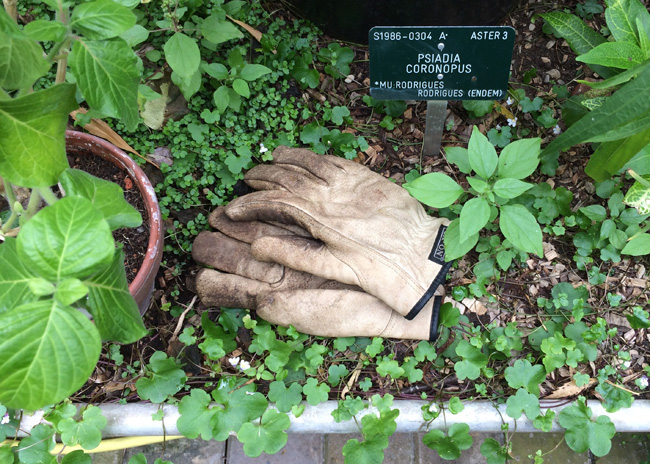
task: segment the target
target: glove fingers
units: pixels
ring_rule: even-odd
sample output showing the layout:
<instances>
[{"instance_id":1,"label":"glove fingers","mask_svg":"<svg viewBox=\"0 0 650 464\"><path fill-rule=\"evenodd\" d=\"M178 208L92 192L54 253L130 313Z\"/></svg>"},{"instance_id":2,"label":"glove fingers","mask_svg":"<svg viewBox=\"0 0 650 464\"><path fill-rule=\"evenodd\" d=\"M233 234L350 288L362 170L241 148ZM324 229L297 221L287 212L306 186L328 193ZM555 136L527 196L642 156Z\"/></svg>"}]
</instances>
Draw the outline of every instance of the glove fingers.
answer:
<instances>
[{"instance_id":1,"label":"glove fingers","mask_svg":"<svg viewBox=\"0 0 650 464\"><path fill-rule=\"evenodd\" d=\"M274 224L258 221L233 221L225 214L225 207L220 206L209 215L208 221L211 226L226 235L242 242L251 243L256 239L263 236L274 236L293 235L310 236L305 230L297 226L285 225L278 223Z\"/></svg>"},{"instance_id":2,"label":"glove fingers","mask_svg":"<svg viewBox=\"0 0 650 464\"><path fill-rule=\"evenodd\" d=\"M407 321L379 300L364 292L345 290L294 290L294 291L272 292L257 299L257 314L262 318L272 323L286 327L292 325L300 332L319 336L336 337L361 336L371 337L375 336L427 340L430 332L428 324L421 318L411 321Z\"/></svg>"},{"instance_id":3,"label":"glove fingers","mask_svg":"<svg viewBox=\"0 0 650 464\"><path fill-rule=\"evenodd\" d=\"M258 297L268 294L270 290L270 285L262 282L250 279L233 274L227 274L209 269L203 269L197 274L196 281L196 285L197 293L202 303L207 306L216 307L224 307L248 309L256 309L256 302Z\"/></svg>"},{"instance_id":4,"label":"glove fingers","mask_svg":"<svg viewBox=\"0 0 650 464\"><path fill-rule=\"evenodd\" d=\"M255 240L251 246L251 252L258 260L279 263L289 268L319 276L325 279L331 279L346 284L359 285L358 277L350 267L333 255L329 247L317 240L293 236L283 237L263 237Z\"/></svg>"},{"instance_id":5,"label":"glove fingers","mask_svg":"<svg viewBox=\"0 0 650 464\"><path fill-rule=\"evenodd\" d=\"M327 187L327 183L323 180L304 170L290 165L284 165L272 164L270 165L259 165L245 174L245 182L252 188L256 190L284 190L298 194L302 193L312 197L315 193Z\"/></svg>"},{"instance_id":6,"label":"glove fingers","mask_svg":"<svg viewBox=\"0 0 650 464\"><path fill-rule=\"evenodd\" d=\"M222 271L230 273L271 284L281 281L284 276L284 269L282 265L271 262L261 262L252 255L250 245L227 236L219 232L202 231L195 239L192 248L192 257L198 263L212 267Z\"/></svg>"}]
</instances>

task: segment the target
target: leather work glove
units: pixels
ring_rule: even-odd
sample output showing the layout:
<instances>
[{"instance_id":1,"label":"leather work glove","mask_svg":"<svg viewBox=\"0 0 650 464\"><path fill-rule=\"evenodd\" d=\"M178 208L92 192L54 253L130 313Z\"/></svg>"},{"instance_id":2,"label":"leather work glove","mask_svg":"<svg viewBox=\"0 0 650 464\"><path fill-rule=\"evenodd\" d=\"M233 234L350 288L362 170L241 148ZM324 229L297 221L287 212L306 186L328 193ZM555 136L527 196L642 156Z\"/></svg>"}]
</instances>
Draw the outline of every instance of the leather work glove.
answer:
<instances>
[{"instance_id":1,"label":"leather work glove","mask_svg":"<svg viewBox=\"0 0 650 464\"><path fill-rule=\"evenodd\" d=\"M280 147L273 151L273 164L256 166L245 174L246 184L259 191L234 199L225 209L227 216L234 221L261 221L299 226L310 234L313 239L296 235L262 236L252 242L251 252L258 260L282 264L290 268L359 287L382 301L410 321L425 307L444 280L451 263L444 261L444 234L449 220L428 216L421 204L404 189L366 167L335 156L317 155L305 149Z\"/></svg>"},{"instance_id":2,"label":"leather work glove","mask_svg":"<svg viewBox=\"0 0 650 464\"><path fill-rule=\"evenodd\" d=\"M252 254L250 243L262 237L300 237L304 244L320 247L319 243L306 237L300 229L260 222L235 222L228 219L223 207L219 207L209 216L209 224L219 232L201 232L195 240L192 249L193 258L199 263L219 269L203 269L197 274L196 283L197 292L204 305L211 306L244 308L256 310L258 315L269 322L286 327L292 325L300 332L313 335L335 337L360 336L426 340L433 340L437 337L438 312L434 310L434 303L430 301L417 317L411 321L407 320L376 298L364 292L360 288L291 269L279 264L258 261ZM435 298L439 303L443 295L439 295Z\"/></svg>"}]
</instances>

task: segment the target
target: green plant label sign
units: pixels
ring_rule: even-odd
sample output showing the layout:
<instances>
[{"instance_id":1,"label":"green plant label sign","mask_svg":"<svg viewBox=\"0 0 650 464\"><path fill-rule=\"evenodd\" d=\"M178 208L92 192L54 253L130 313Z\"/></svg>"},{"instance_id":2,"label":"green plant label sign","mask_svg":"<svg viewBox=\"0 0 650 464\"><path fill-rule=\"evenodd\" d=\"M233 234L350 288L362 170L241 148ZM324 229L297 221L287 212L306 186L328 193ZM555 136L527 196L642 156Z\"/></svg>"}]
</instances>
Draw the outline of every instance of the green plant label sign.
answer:
<instances>
[{"instance_id":1,"label":"green plant label sign","mask_svg":"<svg viewBox=\"0 0 650 464\"><path fill-rule=\"evenodd\" d=\"M516 31L512 27L490 26L421 27L401 26L376 26L369 31L371 97L382 100L496 100L505 98Z\"/></svg>"}]
</instances>

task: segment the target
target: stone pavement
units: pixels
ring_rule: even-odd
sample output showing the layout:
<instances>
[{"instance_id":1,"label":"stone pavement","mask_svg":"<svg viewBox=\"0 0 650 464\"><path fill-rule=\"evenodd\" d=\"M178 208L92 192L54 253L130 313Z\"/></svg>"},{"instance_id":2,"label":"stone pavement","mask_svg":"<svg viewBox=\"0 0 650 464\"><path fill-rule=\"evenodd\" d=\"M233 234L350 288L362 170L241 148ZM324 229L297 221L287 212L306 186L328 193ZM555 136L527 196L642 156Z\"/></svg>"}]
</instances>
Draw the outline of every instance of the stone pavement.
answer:
<instances>
[{"instance_id":1,"label":"stone pavement","mask_svg":"<svg viewBox=\"0 0 650 464\"><path fill-rule=\"evenodd\" d=\"M359 434L290 434L288 442L284 449L274 455L263 454L257 458L249 458L244 454L242 446L235 437L230 437L227 442L180 439L159 444L93 455L93 464L126 464L134 454L145 453L148 464L152 464L158 458L178 464L343 464L344 460L341 450L349 438L363 439ZM570 450L563 440L563 435L555 433L517 433L512 437L513 455L512 463L533 463L532 455L540 448L544 454L544 464L638 464L650 459L650 434L618 434L613 440L612 451L605 457L597 458L586 453L577 454ZM486 462L479 449L480 445L488 436L503 442L503 434L472 434L475 443L455 461L445 461L422 443L422 434L403 434L393 434L385 454L384 464L439 464L453 462L460 464L477 464Z\"/></svg>"}]
</instances>

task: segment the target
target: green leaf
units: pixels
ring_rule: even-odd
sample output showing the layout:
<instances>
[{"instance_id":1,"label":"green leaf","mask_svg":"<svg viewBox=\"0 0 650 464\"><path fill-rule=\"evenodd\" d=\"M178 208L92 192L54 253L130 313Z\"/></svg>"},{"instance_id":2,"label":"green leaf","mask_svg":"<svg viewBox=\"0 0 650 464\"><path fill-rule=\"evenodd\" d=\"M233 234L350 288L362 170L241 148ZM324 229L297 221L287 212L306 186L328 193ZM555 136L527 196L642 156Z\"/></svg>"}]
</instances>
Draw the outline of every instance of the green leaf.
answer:
<instances>
[{"instance_id":1,"label":"green leaf","mask_svg":"<svg viewBox=\"0 0 650 464\"><path fill-rule=\"evenodd\" d=\"M423 443L430 448L437 451L441 458L448 460L454 460L459 458L463 450L469 449L473 443L473 439L469 434L469 426L464 423L456 423L451 426L447 435L442 430L430 430L423 438Z\"/></svg>"},{"instance_id":2,"label":"green leaf","mask_svg":"<svg viewBox=\"0 0 650 464\"><path fill-rule=\"evenodd\" d=\"M142 218L139 212L125 200L123 191L116 183L95 177L83 171L69 168L62 173L60 180L62 186L67 196L81 196L91 201L93 205L103 216L112 230L125 227L139 227L142 223Z\"/></svg>"},{"instance_id":3,"label":"green leaf","mask_svg":"<svg viewBox=\"0 0 650 464\"><path fill-rule=\"evenodd\" d=\"M435 346L431 345L428 341L420 341L414 351L414 355L416 360L420 362L424 362L426 360L430 361L434 361L437 357Z\"/></svg>"},{"instance_id":4,"label":"green leaf","mask_svg":"<svg viewBox=\"0 0 650 464\"><path fill-rule=\"evenodd\" d=\"M445 253L446 259L450 261L462 257L471 250L472 250L478 241L478 233L464 241L460 241L460 221L455 218L449 225L445 233L444 241L445 247Z\"/></svg>"},{"instance_id":5,"label":"green leaf","mask_svg":"<svg viewBox=\"0 0 650 464\"><path fill-rule=\"evenodd\" d=\"M61 22L42 19L38 19L25 24L24 31L32 40L39 41L51 41L58 42L63 40L68 29Z\"/></svg>"},{"instance_id":6,"label":"green leaf","mask_svg":"<svg viewBox=\"0 0 650 464\"><path fill-rule=\"evenodd\" d=\"M88 294L88 287L83 284L79 279L73 278L69 278L59 282L56 288L55 297L62 305L71 305Z\"/></svg>"},{"instance_id":7,"label":"green leaf","mask_svg":"<svg viewBox=\"0 0 650 464\"><path fill-rule=\"evenodd\" d=\"M374 464L384 462L384 454L383 450L388 447L388 438L384 436L378 435L360 442L356 439L351 439L347 441L342 450L342 453L345 457L344 464Z\"/></svg>"},{"instance_id":8,"label":"green leaf","mask_svg":"<svg viewBox=\"0 0 650 464\"><path fill-rule=\"evenodd\" d=\"M468 150L463 147L446 147L445 150L446 156L448 161L456 165L462 173L469 174L471 171L471 166L469 162L469 157Z\"/></svg>"},{"instance_id":9,"label":"green leaf","mask_svg":"<svg viewBox=\"0 0 650 464\"><path fill-rule=\"evenodd\" d=\"M229 74L227 68L223 64L219 63L202 63L201 67L205 73L218 80L224 80L228 78Z\"/></svg>"},{"instance_id":10,"label":"green leaf","mask_svg":"<svg viewBox=\"0 0 650 464\"><path fill-rule=\"evenodd\" d=\"M484 228L488 221L490 216L490 206L486 199L478 197L469 200L464 204L460 214L459 222L460 234L460 241L465 242L475 235Z\"/></svg>"},{"instance_id":11,"label":"green leaf","mask_svg":"<svg viewBox=\"0 0 650 464\"><path fill-rule=\"evenodd\" d=\"M456 397L452 397L449 401L448 406L449 411L453 414L457 414L463 411L464 410L464 406L461 401L460 398Z\"/></svg>"},{"instance_id":12,"label":"green leaf","mask_svg":"<svg viewBox=\"0 0 650 464\"><path fill-rule=\"evenodd\" d=\"M461 314L459 309L454 307L449 303L443 303L440 309L440 324L446 327L450 328L455 326L459 324Z\"/></svg>"},{"instance_id":13,"label":"green leaf","mask_svg":"<svg viewBox=\"0 0 650 464\"><path fill-rule=\"evenodd\" d=\"M60 175L68 166L65 149L65 130L70 112L78 107L75 97L75 86L70 84L58 84L47 89L31 93L23 97L7 100L0 100L0 126L3 132L0 142L0 174L13 184L24 187L48 187L56 184Z\"/></svg>"},{"instance_id":14,"label":"green leaf","mask_svg":"<svg viewBox=\"0 0 650 464\"><path fill-rule=\"evenodd\" d=\"M243 37L243 34L234 24L229 21L219 19L218 14L212 14L203 20L200 26L201 33L206 39L214 44L222 43L234 39L239 39Z\"/></svg>"},{"instance_id":15,"label":"green leaf","mask_svg":"<svg viewBox=\"0 0 650 464\"><path fill-rule=\"evenodd\" d=\"M533 185L513 178L505 178L503 179L499 179L494 185L493 190L495 194L503 198L510 199L518 197L528 190L534 186Z\"/></svg>"},{"instance_id":16,"label":"green leaf","mask_svg":"<svg viewBox=\"0 0 650 464\"><path fill-rule=\"evenodd\" d=\"M213 438L219 441L223 441L227 439L231 431L237 432L242 428L243 424L247 423L261 416L268 407L268 401L263 395L257 392L252 392L254 387L249 385L240 387L229 393L226 388L221 388L212 392L213 399L224 407L222 410L217 410L212 418L211 423L213 430Z\"/></svg>"},{"instance_id":17,"label":"green leaf","mask_svg":"<svg viewBox=\"0 0 650 464\"><path fill-rule=\"evenodd\" d=\"M130 9L111 0L97 0L92 2L82 3L74 8L70 24L72 28L78 31L88 39L95 40L109 39L118 36L136 24L136 18L134 14Z\"/></svg>"},{"instance_id":18,"label":"green leaf","mask_svg":"<svg viewBox=\"0 0 650 464\"><path fill-rule=\"evenodd\" d=\"M96 209L92 205L90 201L80 197L64 197L55 203L41 210L23 226L18 237L17 247L19 256L40 275L54 282L70 277L84 278L106 267L111 261L115 253L114 241L107 223Z\"/></svg>"},{"instance_id":19,"label":"green leaf","mask_svg":"<svg viewBox=\"0 0 650 464\"><path fill-rule=\"evenodd\" d=\"M218 110L222 113L228 108L230 101L230 97L229 88L225 85L217 88L213 94L213 101Z\"/></svg>"},{"instance_id":20,"label":"green leaf","mask_svg":"<svg viewBox=\"0 0 650 464\"><path fill-rule=\"evenodd\" d=\"M238 440L244 444L243 448L246 455L250 457L259 457L263 451L268 454L274 454L281 450L287 442L288 436L284 431L289 428L291 422L287 414L281 413L271 409L264 412L259 424L253 424L249 422L243 424L237 435Z\"/></svg>"},{"instance_id":21,"label":"green leaf","mask_svg":"<svg viewBox=\"0 0 650 464\"><path fill-rule=\"evenodd\" d=\"M497 174L502 179L509 178L522 180L532 174L536 169L540 162L541 142L541 138L528 138L515 141L507 145L501 152L499 156Z\"/></svg>"},{"instance_id":22,"label":"green leaf","mask_svg":"<svg viewBox=\"0 0 650 464\"><path fill-rule=\"evenodd\" d=\"M166 59L171 68L175 72L182 78L189 78L198 70L201 58L199 48L195 40L180 32L176 32L165 44L163 48Z\"/></svg>"},{"instance_id":23,"label":"green leaf","mask_svg":"<svg viewBox=\"0 0 650 464\"><path fill-rule=\"evenodd\" d=\"M641 215L650 215L650 187L642 184L638 179L627 192L624 198L624 202L628 205L637 209L638 213ZM650 174L642 177L645 181L650 181Z\"/></svg>"},{"instance_id":24,"label":"green leaf","mask_svg":"<svg viewBox=\"0 0 650 464\"><path fill-rule=\"evenodd\" d=\"M629 137L647 128L650 124L650 81L650 60L647 65L637 78L622 87L606 100L604 104L589 113L576 122L547 146L541 156L559 151L580 143L591 142L604 142Z\"/></svg>"},{"instance_id":25,"label":"green leaf","mask_svg":"<svg viewBox=\"0 0 650 464\"><path fill-rule=\"evenodd\" d=\"M598 223L603 221L606 219L607 215L606 209L601 205L591 205L589 206L580 208L579 211L592 221L594 221Z\"/></svg>"},{"instance_id":26,"label":"green leaf","mask_svg":"<svg viewBox=\"0 0 650 464\"><path fill-rule=\"evenodd\" d=\"M307 401L310 405L315 406L323 402L327 401L330 387L324 383L319 384L316 378L310 377L306 382L306 383L303 387L303 392L306 396Z\"/></svg>"},{"instance_id":27,"label":"green leaf","mask_svg":"<svg viewBox=\"0 0 650 464\"><path fill-rule=\"evenodd\" d=\"M584 400L579 400L576 404L565 408L560 412L558 421L560 425L566 429L565 438L568 445L572 450L578 453L582 453L590 450L595 456L602 457L609 453L611 446L611 439L615 433L615 426L607 416L601 415L594 421L592 418L592 412L590 408L586 406Z\"/></svg>"},{"instance_id":28,"label":"green leaf","mask_svg":"<svg viewBox=\"0 0 650 464\"><path fill-rule=\"evenodd\" d=\"M378 374L383 377L389 376L395 379L402 377L405 373L404 369L400 367L398 362L396 360L392 360L388 357L384 357L382 360L377 363L377 367L376 369Z\"/></svg>"},{"instance_id":29,"label":"green leaf","mask_svg":"<svg viewBox=\"0 0 650 464\"><path fill-rule=\"evenodd\" d=\"M500 445L498 441L493 438L487 437L485 441L481 444L480 449L481 454L486 458L486 464L505 464L509 456L507 448Z\"/></svg>"},{"instance_id":30,"label":"green leaf","mask_svg":"<svg viewBox=\"0 0 650 464\"><path fill-rule=\"evenodd\" d=\"M289 412L293 406L299 405L302 400L302 388L299 384L294 382L287 388L283 381L274 381L269 386L268 399L276 403L277 409L281 412Z\"/></svg>"},{"instance_id":31,"label":"green leaf","mask_svg":"<svg viewBox=\"0 0 650 464\"><path fill-rule=\"evenodd\" d=\"M528 393L525 389L521 388L517 390L516 394L509 397L506 402L507 406L506 413L511 417L516 420L520 418L521 414L525 412L527 417L532 420L540 414L540 409L538 397L535 394Z\"/></svg>"},{"instance_id":32,"label":"green leaf","mask_svg":"<svg viewBox=\"0 0 650 464\"><path fill-rule=\"evenodd\" d=\"M473 346L466 340L461 340L456 349L456 354L462 358L462 361L458 361L453 365L459 380L469 379L474 380L479 377L482 368L486 367L488 358L477 348Z\"/></svg>"},{"instance_id":33,"label":"green leaf","mask_svg":"<svg viewBox=\"0 0 650 464\"><path fill-rule=\"evenodd\" d=\"M635 329L646 328L650 328L650 314L639 306L633 308L633 313L625 316L630 324L631 328Z\"/></svg>"},{"instance_id":34,"label":"green leaf","mask_svg":"<svg viewBox=\"0 0 650 464\"><path fill-rule=\"evenodd\" d=\"M533 420L533 426L537 429L541 430L545 432L550 432L553 427L553 423L556 413L552 409L548 409L544 415L540 415Z\"/></svg>"},{"instance_id":35,"label":"green leaf","mask_svg":"<svg viewBox=\"0 0 650 464\"><path fill-rule=\"evenodd\" d=\"M35 276L20 258L17 251L17 238L6 237L4 242L0 247L0 260L3 264L0 268L0 314L18 305L29 302L35 298L30 288L30 282L32 282Z\"/></svg>"},{"instance_id":36,"label":"green leaf","mask_svg":"<svg viewBox=\"0 0 650 464\"><path fill-rule=\"evenodd\" d=\"M107 421L99 407L89 405L84 411L82 415L82 419L78 422L71 418L65 418L59 422L58 428L61 434L61 441L68 446L73 446L79 444L83 449L90 450L96 448L100 443L102 439L101 431L106 427Z\"/></svg>"},{"instance_id":37,"label":"green leaf","mask_svg":"<svg viewBox=\"0 0 650 464\"><path fill-rule=\"evenodd\" d=\"M421 176L411 182L402 185L414 198L427 205L436 208L444 208L449 206L456 201L463 192L463 189L455 181L445 174L435 172Z\"/></svg>"},{"instance_id":38,"label":"green leaf","mask_svg":"<svg viewBox=\"0 0 650 464\"><path fill-rule=\"evenodd\" d=\"M0 64L0 87L8 90L29 89L36 79L44 75L49 70L51 65L44 59L42 48L23 32L9 16L3 7L0 11ZM4 129L6 125L0 124Z\"/></svg>"},{"instance_id":39,"label":"green leaf","mask_svg":"<svg viewBox=\"0 0 650 464\"><path fill-rule=\"evenodd\" d=\"M92 464L92 459L90 454L86 454L83 450L75 450L64 456L60 464Z\"/></svg>"},{"instance_id":40,"label":"green leaf","mask_svg":"<svg viewBox=\"0 0 650 464\"><path fill-rule=\"evenodd\" d=\"M645 55L637 45L623 42L606 42L598 46L586 53L576 57L576 60L582 62L589 64L594 64L623 69L631 69L645 60Z\"/></svg>"},{"instance_id":41,"label":"green leaf","mask_svg":"<svg viewBox=\"0 0 650 464\"><path fill-rule=\"evenodd\" d=\"M498 159L495 148L476 126L474 126L468 145L468 152L469 162L473 170L481 177L486 180L490 178L497 167Z\"/></svg>"},{"instance_id":42,"label":"green leaf","mask_svg":"<svg viewBox=\"0 0 650 464\"><path fill-rule=\"evenodd\" d=\"M534 216L522 205L505 205L501 207L499 224L502 232L506 238L515 246L523 251L536 253L539 257L543 257L542 238L542 232Z\"/></svg>"},{"instance_id":43,"label":"green leaf","mask_svg":"<svg viewBox=\"0 0 650 464\"><path fill-rule=\"evenodd\" d=\"M631 159L645 147L650 143L650 128L627 137L617 140L601 143L591 156L587 165L585 168L585 172L596 181L604 181L610 178L617 172Z\"/></svg>"},{"instance_id":44,"label":"green leaf","mask_svg":"<svg viewBox=\"0 0 650 464\"><path fill-rule=\"evenodd\" d=\"M635 22L635 18L643 14L648 15L646 8L639 4L635 4L636 2L628 0L606 0L607 7L605 13L605 17L607 25L612 35L616 41L615 43L628 43L633 44L637 43L637 32Z\"/></svg>"},{"instance_id":45,"label":"green leaf","mask_svg":"<svg viewBox=\"0 0 650 464\"><path fill-rule=\"evenodd\" d=\"M126 344L135 342L147 334L137 305L128 288L124 265L124 253L119 249L115 254L111 263L103 271L92 276L82 282L89 288L88 305L88 310L91 314L103 341L110 340Z\"/></svg>"},{"instance_id":46,"label":"green leaf","mask_svg":"<svg viewBox=\"0 0 650 464\"><path fill-rule=\"evenodd\" d=\"M239 76L243 79L247 81L253 81L259 78L264 75L268 74L272 72L268 67L258 64L247 64L240 70Z\"/></svg>"},{"instance_id":47,"label":"green leaf","mask_svg":"<svg viewBox=\"0 0 650 464\"><path fill-rule=\"evenodd\" d=\"M98 361L101 348L100 338L94 326L85 315L74 309L63 306L55 300L41 300L22 305L0 314L0 359L4 360L0 366L0 402L9 408L35 410L62 400L84 385Z\"/></svg>"},{"instance_id":48,"label":"green leaf","mask_svg":"<svg viewBox=\"0 0 650 464\"><path fill-rule=\"evenodd\" d=\"M137 57L129 45L121 38L95 41L90 40L76 41L69 56L69 65L80 91L90 107L103 115L115 118L123 121L128 130L134 130L139 120L137 100L140 77L140 73L137 68Z\"/></svg>"},{"instance_id":49,"label":"green leaf","mask_svg":"<svg viewBox=\"0 0 650 464\"><path fill-rule=\"evenodd\" d=\"M342 364L331 364L328 369L328 378L327 380L330 385L335 386L339 384L342 378L345 378L348 374L348 370L346 366Z\"/></svg>"},{"instance_id":50,"label":"green leaf","mask_svg":"<svg viewBox=\"0 0 650 464\"><path fill-rule=\"evenodd\" d=\"M139 396L144 400L149 400L155 403L161 403L166 400L169 396L176 394L182 387L187 379L185 373L178 365L174 358L168 358L164 352L160 351L156 351L151 357L148 366L148 375L137 380L135 385Z\"/></svg>"},{"instance_id":51,"label":"green leaf","mask_svg":"<svg viewBox=\"0 0 650 464\"><path fill-rule=\"evenodd\" d=\"M57 464L56 456L50 454L56 444L54 438L55 434L52 427L42 424L38 424L30 431L30 436L21 440L20 444L17 448L18 456L21 462L27 463L50 464Z\"/></svg>"},{"instance_id":52,"label":"green leaf","mask_svg":"<svg viewBox=\"0 0 650 464\"><path fill-rule=\"evenodd\" d=\"M237 94L238 94L246 98L250 97L250 92L247 82L242 79L235 79L232 84L233 88Z\"/></svg>"},{"instance_id":53,"label":"green leaf","mask_svg":"<svg viewBox=\"0 0 650 464\"><path fill-rule=\"evenodd\" d=\"M188 438L195 439L200 435L203 440L210 440L212 437L212 427L211 420L218 408L210 408L211 397L203 390L194 387L188 395L183 397L178 407L179 417L176 424L179 431L182 435Z\"/></svg>"},{"instance_id":54,"label":"green leaf","mask_svg":"<svg viewBox=\"0 0 650 464\"><path fill-rule=\"evenodd\" d=\"M505 378L509 386L514 389L522 387L528 392L538 397L540 393L539 386L546 378L546 371L542 365L532 365L528 360L520 359L514 363L514 365L505 369Z\"/></svg>"},{"instance_id":55,"label":"green leaf","mask_svg":"<svg viewBox=\"0 0 650 464\"><path fill-rule=\"evenodd\" d=\"M621 251L621 254L635 256L644 256L650 254L650 234L642 234L629 241Z\"/></svg>"}]
</instances>

